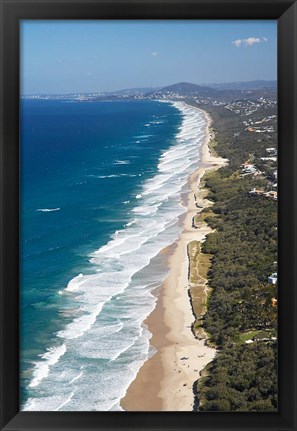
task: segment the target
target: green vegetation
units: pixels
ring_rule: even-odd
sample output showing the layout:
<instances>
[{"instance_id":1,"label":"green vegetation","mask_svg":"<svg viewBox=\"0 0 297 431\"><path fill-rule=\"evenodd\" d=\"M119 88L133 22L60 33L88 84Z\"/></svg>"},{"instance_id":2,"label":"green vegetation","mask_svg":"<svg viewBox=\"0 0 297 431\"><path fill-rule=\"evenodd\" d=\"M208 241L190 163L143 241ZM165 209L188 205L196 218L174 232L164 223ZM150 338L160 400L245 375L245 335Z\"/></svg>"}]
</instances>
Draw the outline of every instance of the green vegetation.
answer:
<instances>
[{"instance_id":1,"label":"green vegetation","mask_svg":"<svg viewBox=\"0 0 297 431\"><path fill-rule=\"evenodd\" d=\"M276 308L271 306L271 299L276 296L275 285L268 285L267 278L274 270L273 262L277 260L276 203L264 198L249 198L247 192L253 179L234 179L224 178L222 172L217 171L208 176L206 184L211 192L210 196L215 202L211 210L220 217L207 217L206 221L216 232L209 234L203 246L203 252L213 255L212 264L209 274L209 284L214 290L209 299L208 308L204 324L205 328L210 334L212 339L218 345L238 336L240 332L255 328L260 329L266 328L270 329L276 325Z\"/></svg>"},{"instance_id":2,"label":"green vegetation","mask_svg":"<svg viewBox=\"0 0 297 431\"><path fill-rule=\"evenodd\" d=\"M214 361L207 366L197 386L198 411L271 411L277 409L277 345L276 340L277 318L277 287L267 283L268 276L276 271L277 251L277 203L262 196L249 196L248 192L253 188L270 191L271 184L269 176L275 165L261 161L260 157L265 157L267 148L276 146L276 134L258 134L245 131L241 117L221 107L206 107L214 121L213 125L216 135L215 151L222 157L229 159L229 165L218 170L208 173L205 177L205 184L209 192L207 198L213 202L212 206L202 211L196 221L204 220L216 231L210 234L202 246L202 252L212 256L211 265L208 276L211 293L208 298L207 311L203 318L202 327L209 334L210 342L218 347L219 352ZM241 165L251 159L263 173L257 176L251 175L240 177ZM264 113L259 111L251 117L254 121L263 118ZM275 114L272 109L264 111L266 116ZM247 340L254 341L247 344Z\"/></svg>"},{"instance_id":3,"label":"green vegetation","mask_svg":"<svg viewBox=\"0 0 297 431\"><path fill-rule=\"evenodd\" d=\"M198 385L198 393L200 397L199 411L272 411L276 409L277 405L277 382L275 376L277 365L274 344L254 343L247 345L241 345L234 347L234 344L227 344L223 350L207 368L208 375L200 379Z\"/></svg>"}]
</instances>

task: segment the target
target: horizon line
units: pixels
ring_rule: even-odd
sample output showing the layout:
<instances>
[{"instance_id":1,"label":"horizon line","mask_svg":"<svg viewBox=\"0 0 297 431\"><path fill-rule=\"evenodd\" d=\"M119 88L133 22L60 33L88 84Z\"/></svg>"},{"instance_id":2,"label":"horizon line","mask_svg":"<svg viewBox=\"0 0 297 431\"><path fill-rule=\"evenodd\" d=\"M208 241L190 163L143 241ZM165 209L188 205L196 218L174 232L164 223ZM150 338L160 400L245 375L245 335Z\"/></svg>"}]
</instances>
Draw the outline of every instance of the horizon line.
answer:
<instances>
[{"instance_id":1,"label":"horizon line","mask_svg":"<svg viewBox=\"0 0 297 431\"><path fill-rule=\"evenodd\" d=\"M138 89L144 89L148 88L155 89L161 89L166 87L183 83L184 84L191 84L204 87L208 87L213 88L210 86L215 85L238 84L242 84L260 81L271 82L277 82L277 78L273 79L255 79L247 81L237 81L219 82L204 84L197 84L192 82L184 81L180 81L173 84L169 84L161 86L151 87L146 86L142 87L138 87L122 88L117 90L113 90L81 91L62 93L47 93L43 92L35 93L28 93L26 94L20 93L20 97L34 96L41 95L58 95L63 96L75 94L88 94L92 93L96 94L101 93L114 93L122 91L126 91Z\"/></svg>"}]
</instances>

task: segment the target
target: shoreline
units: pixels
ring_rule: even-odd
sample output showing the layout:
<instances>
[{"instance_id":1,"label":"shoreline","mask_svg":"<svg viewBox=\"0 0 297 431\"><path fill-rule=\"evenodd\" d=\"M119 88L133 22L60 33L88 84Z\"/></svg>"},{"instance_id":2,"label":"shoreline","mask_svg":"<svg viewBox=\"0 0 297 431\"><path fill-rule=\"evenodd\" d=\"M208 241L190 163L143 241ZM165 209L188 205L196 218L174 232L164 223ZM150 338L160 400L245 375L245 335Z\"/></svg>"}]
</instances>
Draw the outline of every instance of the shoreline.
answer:
<instances>
[{"instance_id":1,"label":"shoreline","mask_svg":"<svg viewBox=\"0 0 297 431\"><path fill-rule=\"evenodd\" d=\"M189 295L189 274L188 243L192 241L203 241L206 235L212 231L205 222L197 228L193 224L193 217L199 213L205 207L209 206L209 202L204 199L204 189L200 182L207 170L217 169L226 164L226 160L211 155L209 146L212 136L210 128L212 120L208 113L191 105L186 105L194 109L198 109L203 112L206 121L205 130L205 139L200 149L201 159L198 167L189 177L189 185L190 191L187 197L186 212L183 216L183 229L178 240L164 251L168 256L169 274L161 287L154 293L157 298L156 307L144 322L152 334L150 344L157 348L157 353L143 364L135 378L128 388L126 394L121 400L120 405L125 411L192 411L194 402L193 384L198 378L201 371L215 356L216 350L206 345L204 339L197 339L192 331L192 325L195 319ZM197 208L196 202L200 202Z\"/></svg>"}]
</instances>

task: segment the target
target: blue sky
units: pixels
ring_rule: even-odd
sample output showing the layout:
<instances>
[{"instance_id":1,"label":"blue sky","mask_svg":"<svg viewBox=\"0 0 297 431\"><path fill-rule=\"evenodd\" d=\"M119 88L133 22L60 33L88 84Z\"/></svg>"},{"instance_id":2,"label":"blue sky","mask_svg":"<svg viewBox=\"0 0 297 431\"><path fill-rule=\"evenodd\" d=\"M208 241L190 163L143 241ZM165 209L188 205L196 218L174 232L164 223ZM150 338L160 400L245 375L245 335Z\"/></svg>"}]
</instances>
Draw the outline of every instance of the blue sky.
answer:
<instances>
[{"instance_id":1,"label":"blue sky","mask_svg":"<svg viewBox=\"0 0 297 431\"><path fill-rule=\"evenodd\" d=\"M255 80L259 79L270 80L276 79L277 36L276 21L139 21L37 21L27 20L21 22L21 94L35 94L39 93L56 94L109 91L137 87L156 87L170 85L181 81L201 84Z\"/></svg>"}]
</instances>

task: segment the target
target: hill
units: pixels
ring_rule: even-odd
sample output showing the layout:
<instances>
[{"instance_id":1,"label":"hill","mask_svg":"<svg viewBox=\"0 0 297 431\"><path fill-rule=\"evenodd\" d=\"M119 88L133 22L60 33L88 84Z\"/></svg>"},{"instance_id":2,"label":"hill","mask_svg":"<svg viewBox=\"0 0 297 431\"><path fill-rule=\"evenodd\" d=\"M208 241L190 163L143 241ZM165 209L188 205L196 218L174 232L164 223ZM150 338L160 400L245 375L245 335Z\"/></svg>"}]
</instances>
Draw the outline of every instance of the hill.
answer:
<instances>
[{"instance_id":1,"label":"hill","mask_svg":"<svg viewBox=\"0 0 297 431\"><path fill-rule=\"evenodd\" d=\"M182 95L193 95L209 97L214 97L221 93L217 90L213 88L185 82L181 82L179 83L164 87L160 90L159 91L163 93L176 93Z\"/></svg>"}]
</instances>

